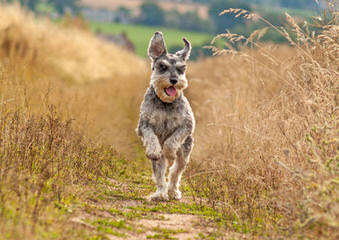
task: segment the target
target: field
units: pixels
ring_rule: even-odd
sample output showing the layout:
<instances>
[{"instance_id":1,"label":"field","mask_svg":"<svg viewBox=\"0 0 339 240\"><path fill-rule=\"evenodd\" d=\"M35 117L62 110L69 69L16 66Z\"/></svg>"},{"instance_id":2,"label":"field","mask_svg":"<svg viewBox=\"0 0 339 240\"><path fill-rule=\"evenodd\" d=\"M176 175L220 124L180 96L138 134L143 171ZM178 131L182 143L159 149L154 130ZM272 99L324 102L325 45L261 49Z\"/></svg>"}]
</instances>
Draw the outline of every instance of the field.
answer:
<instances>
[{"instance_id":1,"label":"field","mask_svg":"<svg viewBox=\"0 0 339 240\"><path fill-rule=\"evenodd\" d=\"M125 32L136 48L136 54L143 58L147 56L146 52L150 37L157 31L162 31L166 37L166 43L168 48L182 46L182 42L181 37L185 36L190 40L193 46L200 48L205 45L209 45L214 36L212 34L206 33L193 32L182 30L168 28L159 26L160 27L153 27L140 25L112 23L90 22L91 29L94 31L100 31L107 34L118 34ZM286 11L296 18L300 23L310 19L315 13L307 10L291 9L281 9L268 7L266 8L257 8L256 10L266 17L267 13L269 16L276 15L283 17ZM278 32L271 31L270 38L276 41L281 41L288 42ZM249 35L248 29L241 26L242 27L236 27L237 30L246 32L246 35ZM218 43L218 45L222 45L222 42ZM284 21L283 19L279 21Z\"/></svg>"},{"instance_id":2,"label":"field","mask_svg":"<svg viewBox=\"0 0 339 240\"><path fill-rule=\"evenodd\" d=\"M40 19L16 7L0 6L0 239L86 239L90 240L117 239L209 239L338 239L339 221L338 183L339 167L338 113L339 99L338 64L339 54L338 21L315 22L320 31L315 35L298 26L293 18L286 16L289 30L276 29L288 39L290 45L273 45L253 41L263 34L263 30L255 32L248 40L253 48L240 47L225 49L214 48L215 57L188 63L189 89L184 93L190 101L196 118L195 145L189 165L184 174L182 185L183 199L179 201L161 202L148 202L145 197L155 190L149 161L145 156L144 148L135 133L140 103L149 82L150 69L149 62L117 47L100 41L89 31L70 26L57 25L46 19ZM145 39L138 52L141 56L154 29L138 34ZM167 42L181 41L181 33L164 33ZM217 37L241 42L244 37L228 33ZM338 15L337 11L331 11L327 19Z\"/></svg>"},{"instance_id":3,"label":"field","mask_svg":"<svg viewBox=\"0 0 339 240\"><path fill-rule=\"evenodd\" d=\"M128 8L132 10L132 14L137 15L138 15L140 6L143 2L142 0L127 0L129 1L121 0L113 0L115 1L107 0L99 0L95 1L87 0L82 0L82 4L83 4L90 7L97 8L103 8L112 10L116 10L120 7L123 6ZM171 2L162 1L157 3L165 10L170 10L175 9L182 13L190 11L197 11L197 12L201 18L206 19L208 16L208 8L206 5L194 3L189 3Z\"/></svg>"},{"instance_id":4,"label":"field","mask_svg":"<svg viewBox=\"0 0 339 240\"><path fill-rule=\"evenodd\" d=\"M128 37L133 43L135 46L137 55L143 57L147 56L146 52L150 38L157 31L162 31L166 37L166 43L168 48L175 46L183 46L182 37L187 37L191 42L193 46L196 45L201 46L202 44L209 43L213 38L213 36L209 34L177 30L163 27L153 27L137 25L133 25L113 23L107 23L91 22L91 28L95 31L99 29L104 33L113 34L121 33L122 32L126 32Z\"/></svg>"}]
</instances>

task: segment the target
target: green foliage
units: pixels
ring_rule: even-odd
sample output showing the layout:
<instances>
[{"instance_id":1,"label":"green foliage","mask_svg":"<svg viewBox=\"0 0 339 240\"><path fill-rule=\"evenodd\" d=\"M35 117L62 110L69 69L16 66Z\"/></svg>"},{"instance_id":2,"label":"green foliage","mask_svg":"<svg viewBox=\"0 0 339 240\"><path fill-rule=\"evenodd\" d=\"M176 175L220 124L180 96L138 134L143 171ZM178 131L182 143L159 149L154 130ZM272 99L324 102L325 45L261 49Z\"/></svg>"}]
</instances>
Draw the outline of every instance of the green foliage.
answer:
<instances>
[{"instance_id":1,"label":"green foliage","mask_svg":"<svg viewBox=\"0 0 339 240\"><path fill-rule=\"evenodd\" d=\"M120 6L116 11L116 12L125 18L131 18L131 9L128 8L123 6Z\"/></svg>"},{"instance_id":2,"label":"green foliage","mask_svg":"<svg viewBox=\"0 0 339 240\"><path fill-rule=\"evenodd\" d=\"M93 224L100 226L110 227L120 229L132 230L132 227L126 224L124 220L117 220L119 221L112 220L100 219L95 221L94 220Z\"/></svg>"},{"instance_id":3,"label":"green foliage","mask_svg":"<svg viewBox=\"0 0 339 240\"><path fill-rule=\"evenodd\" d=\"M79 10L80 2L80 0L4 0L4 2L10 3L19 2L21 6L25 6L29 9L33 11L36 11L38 6L41 4L49 5L49 7L51 7L55 9L59 14L63 15L68 8L74 12Z\"/></svg>"},{"instance_id":4,"label":"green foliage","mask_svg":"<svg viewBox=\"0 0 339 240\"><path fill-rule=\"evenodd\" d=\"M165 13L163 9L158 6L159 5L152 1L147 1L141 5L140 10L140 23L153 26L160 26L164 25L165 21Z\"/></svg>"},{"instance_id":5,"label":"green foliage","mask_svg":"<svg viewBox=\"0 0 339 240\"><path fill-rule=\"evenodd\" d=\"M312 9L319 8L319 7L315 0L242 0L251 4L264 5L262 6L267 5L285 7L291 8L306 9ZM319 0L319 3L322 3L326 1ZM194 0L196 1L198 0Z\"/></svg>"},{"instance_id":6,"label":"green foliage","mask_svg":"<svg viewBox=\"0 0 339 240\"><path fill-rule=\"evenodd\" d=\"M35 11L38 4L42 2L42 0L4 0L5 3L10 3L19 2L21 6L25 6L29 9L33 11ZM1 0L0 2L2 2Z\"/></svg>"},{"instance_id":7,"label":"green foliage","mask_svg":"<svg viewBox=\"0 0 339 240\"><path fill-rule=\"evenodd\" d=\"M36 9L36 7L41 0L31 0L23 1L25 0L20 0L21 5L22 5L26 4L29 9L34 10Z\"/></svg>"},{"instance_id":8,"label":"green foliage","mask_svg":"<svg viewBox=\"0 0 339 240\"><path fill-rule=\"evenodd\" d=\"M316 1L304 0L278 0L279 4L283 7L293 8L308 9L313 9L317 8L318 5L317 5Z\"/></svg>"},{"instance_id":9,"label":"green foliage","mask_svg":"<svg viewBox=\"0 0 339 240\"><path fill-rule=\"evenodd\" d=\"M141 5L140 10L140 16L136 19L136 23L141 23L146 25L155 26L167 26L173 28L195 31L208 32L213 32L214 27L212 22L209 20L205 20L200 17L197 12L193 11L189 11L181 14L178 10L174 10L166 11L159 6L156 2L152 1L147 1Z\"/></svg>"},{"instance_id":10,"label":"green foliage","mask_svg":"<svg viewBox=\"0 0 339 240\"><path fill-rule=\"evenodd\" d=\"M65 13L66 9L69 9L73 11L77 11L79 8L79 0L47 0L48 3L52 5L56 9L59 14L63 15Z\"/></svg>"},{"instance_id":11,"label":"green foliage","mask_svg":"<svg viewBox=\"0 0 339 240\"><path fill-rule=\"evenodd\" d=\"M246 3L241 1L231 0L213 0L210 5L209 11L209 15L213 22L215 26L216 30L217 33L221 33L225 31L225 29L230 29L236 26L237 25L243 24L246 22L241 18L237 18L233 17L237 14L228 14L220 16L219 15L223 10L231 8L239 8L243 9L248 10L250 11L251 9L250 5Z\"/></svg>"},{"instance_id":12,"label":"green foliage","mask_svg":"<svg viewBox=\"0 0 339 240\"><path fill-rule=\"evenodd\" d=\"M35 11L39 13L51 14L55 12L56 12L55 8L49 4L45 2L40 2L36 7Z\"/></svg>"},{"instance_id":13,"label":"green foliage","mask_svg":"<svg viewBox=\"0 0 339 240\"><path fill-rule=\"evenodd\" d=\"M212 21L208 19L208 20L201 19L197 12L191 12L181 13L177 10L171 10L166 12L166 21L165 25L169 27L174 28L189 30L205 32L213 32L214 30L214 26Z\"/></svg>"},{"instance_id":14,"label":"green foliage","mask_svg":"<svg viewBox=\"0 0 339 240\"><path fill-rule=\"evenodd\" d=\"M155 239L170 240L178 240L178 238L170 236L170 234L168 233L156 233L158 234L151 235L147 235L147 237L145 238L150 239Z\"/></svg>"}]
</instances>

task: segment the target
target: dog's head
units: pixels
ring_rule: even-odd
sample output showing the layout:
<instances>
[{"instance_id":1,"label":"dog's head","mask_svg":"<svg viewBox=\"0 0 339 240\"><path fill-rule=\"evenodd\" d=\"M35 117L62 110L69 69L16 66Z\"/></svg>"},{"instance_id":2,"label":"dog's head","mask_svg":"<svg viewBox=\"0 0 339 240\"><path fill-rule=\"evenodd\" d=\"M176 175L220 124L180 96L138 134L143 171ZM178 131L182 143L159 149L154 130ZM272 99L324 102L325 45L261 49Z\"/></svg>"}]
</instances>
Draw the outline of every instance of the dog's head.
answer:
<instances>
[{"instance_id":1,"label":"dog's head","mask_svg":"<svg viewBox=\"0 0 339 240\"><path fill-rule=\"evenodd\" d=\"M188 83L185 75L186 67L186 62L190 55L191 49L191 45L189 41L184 37L183 40L185 45L183 49L179 51L174 54L167 53L166 46L161 32L156 32L150 41L148 50L148 54L152 61L152 69L151 84L154 88L157 95L163 102L172 102L181 95L181 93L188 85Z\"/></svg>"}]
</instances>

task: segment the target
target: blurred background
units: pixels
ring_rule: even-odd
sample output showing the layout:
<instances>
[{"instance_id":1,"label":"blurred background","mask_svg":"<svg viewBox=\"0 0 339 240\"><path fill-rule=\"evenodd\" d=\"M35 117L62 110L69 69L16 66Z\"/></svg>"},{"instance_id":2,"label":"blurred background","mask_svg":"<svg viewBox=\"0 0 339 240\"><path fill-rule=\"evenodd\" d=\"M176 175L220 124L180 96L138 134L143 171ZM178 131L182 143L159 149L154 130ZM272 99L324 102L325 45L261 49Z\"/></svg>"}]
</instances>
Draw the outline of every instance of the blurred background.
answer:
<instances>
[{"instance_id":1,"label":"blurred background","mask_svg":"<svg viewBox=\"0 0 339 240\"><path fill-rule=\"evenodd\" d=\"M241 18L236 18L231 14L218 16L222 10L230 8L241 8L258 13L275 26L282 26L285 22L284 12L287 12L295 17L298 24L307 21L324 7L325 3L307 0L184 0L84 0L3 0L0 2L18 3L38 16L45 16L51 18L57 23L62 23L77 26L94 32L100 39L120 45L141 57L145 57L147 45L151 35L159 29L165 33L168 47L170 51L177 51L182 45L180 37L185 36L189 38L193 45L192 60L196 59L200 56L210 56L212 52L201 47L208 45L215 34L225 32L226 29L247 36L256 29L264 27L264 23L257 21L247 21ZM276 43L283 43L287 40L274 30L269 30L261 40Z\"/></svg>"}]
</instances>

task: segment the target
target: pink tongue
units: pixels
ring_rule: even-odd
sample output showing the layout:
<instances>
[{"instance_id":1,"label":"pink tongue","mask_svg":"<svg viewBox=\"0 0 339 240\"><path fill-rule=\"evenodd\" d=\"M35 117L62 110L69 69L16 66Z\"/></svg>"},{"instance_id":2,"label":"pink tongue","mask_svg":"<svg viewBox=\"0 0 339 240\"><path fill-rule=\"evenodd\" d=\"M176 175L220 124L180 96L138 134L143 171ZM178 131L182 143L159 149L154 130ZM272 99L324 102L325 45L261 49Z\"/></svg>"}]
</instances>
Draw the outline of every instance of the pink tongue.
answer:
<instances>
[{"instance_id":1,"label":"pink tongue","mask_svg":"<svg viewBox=\"0 0 339 240\"><path fill-rule=\"evenodd\" d=\"M170 96L175 96L176 94L176 89L172 86L170 87L165 89L166 93Z\"/></svg>"}]
</instances>

